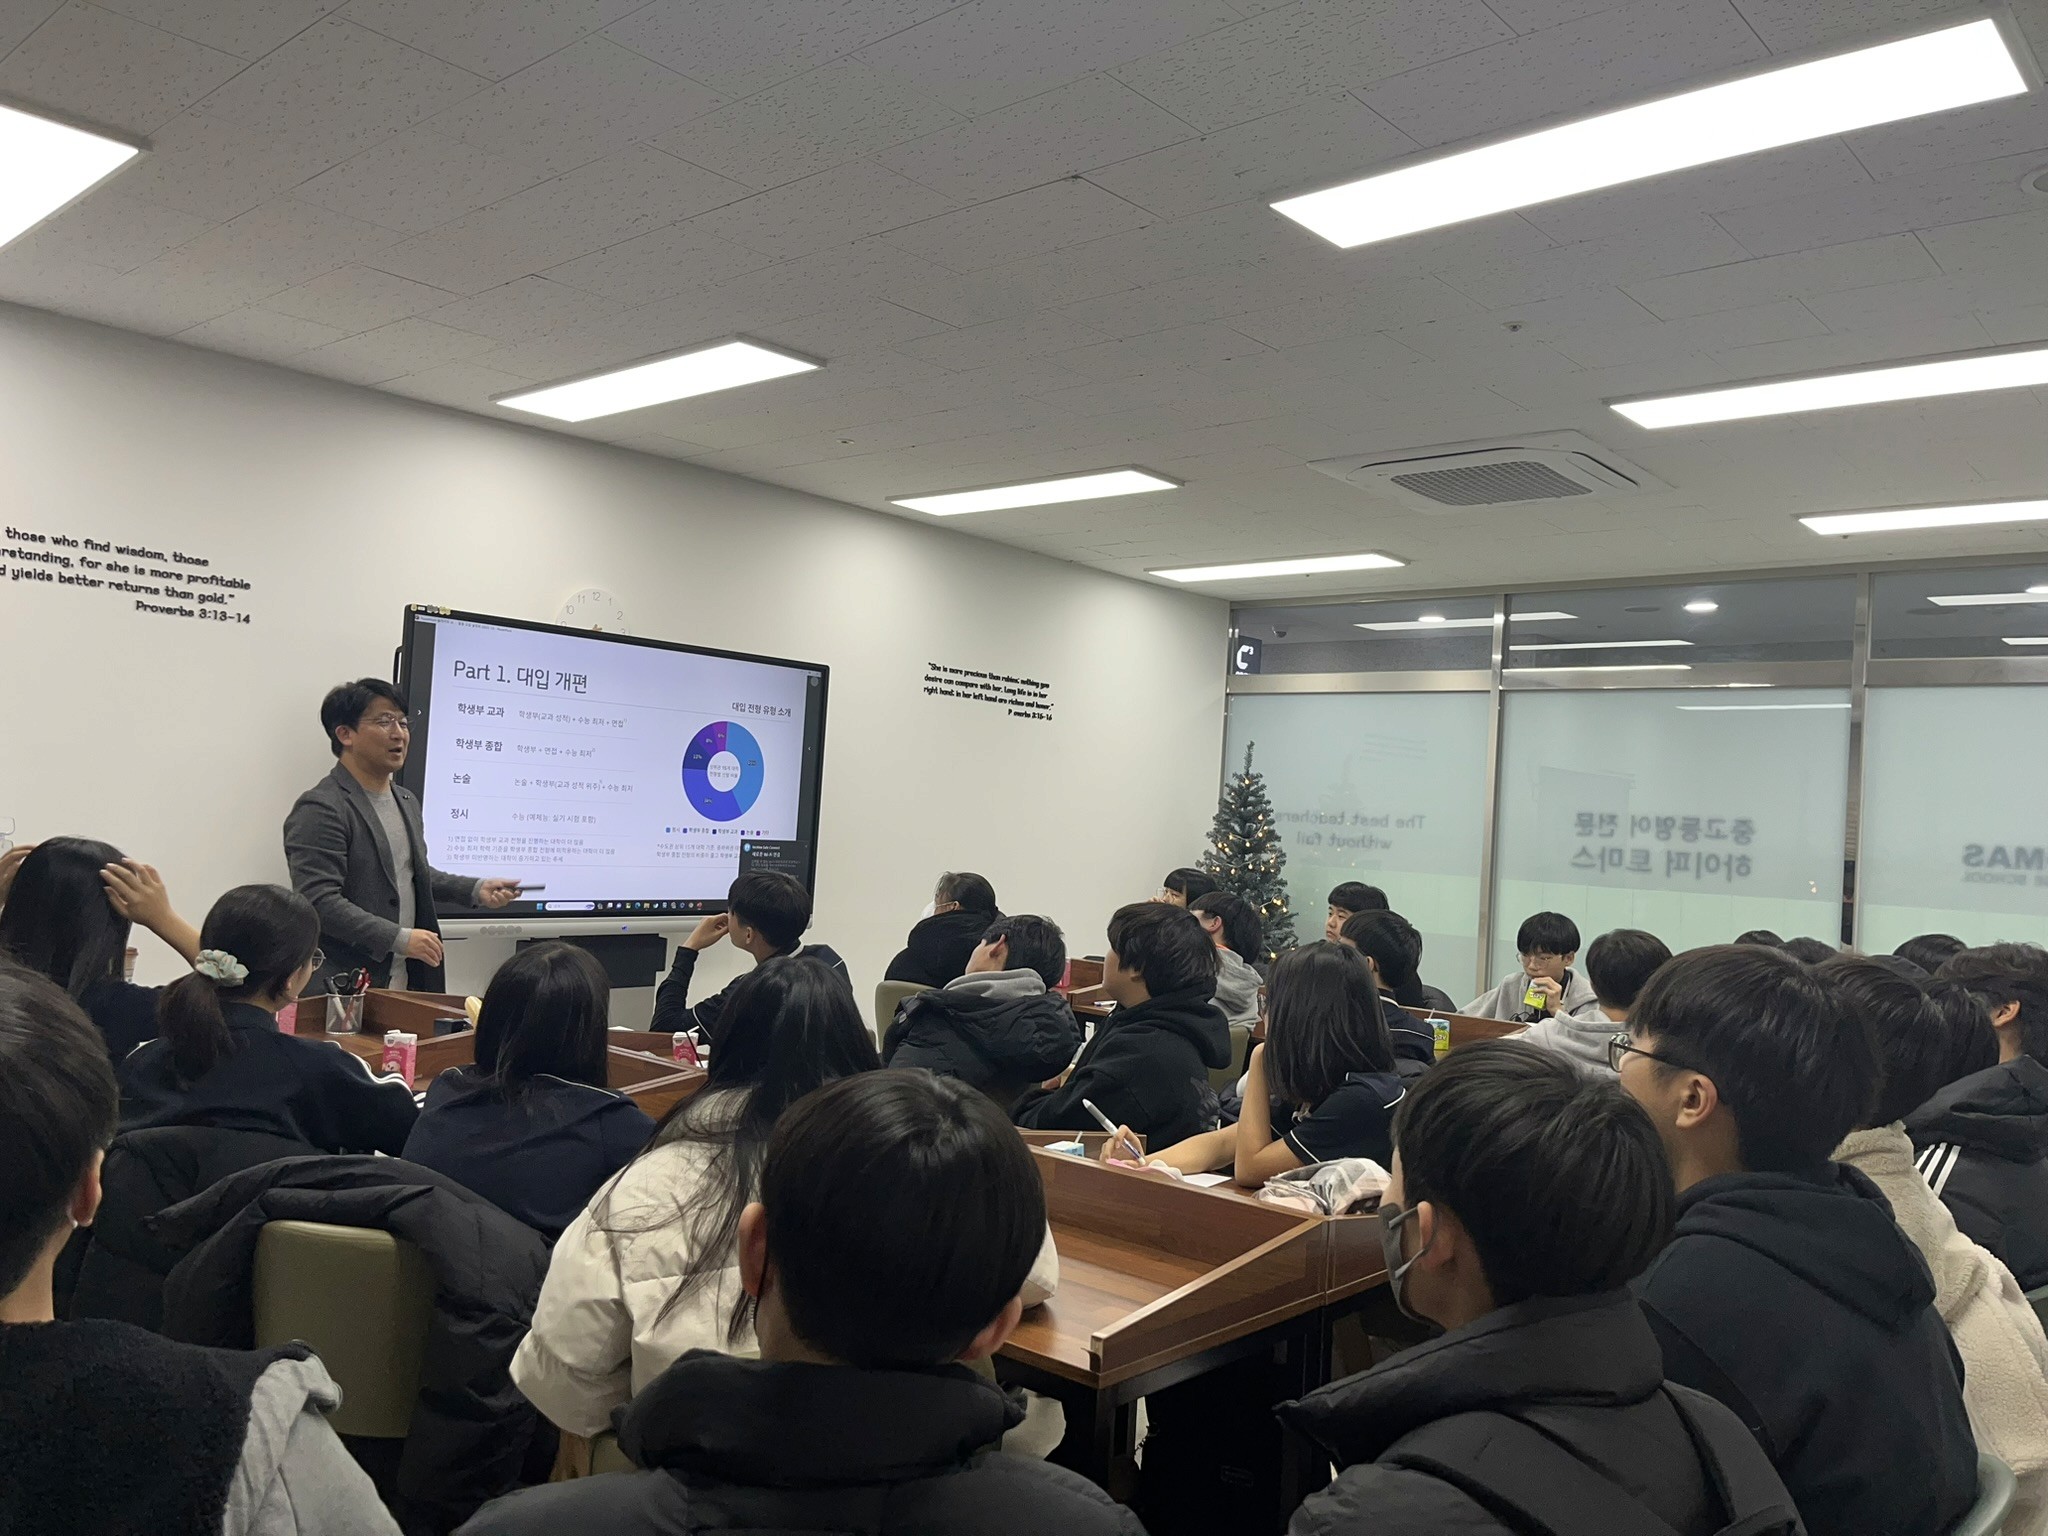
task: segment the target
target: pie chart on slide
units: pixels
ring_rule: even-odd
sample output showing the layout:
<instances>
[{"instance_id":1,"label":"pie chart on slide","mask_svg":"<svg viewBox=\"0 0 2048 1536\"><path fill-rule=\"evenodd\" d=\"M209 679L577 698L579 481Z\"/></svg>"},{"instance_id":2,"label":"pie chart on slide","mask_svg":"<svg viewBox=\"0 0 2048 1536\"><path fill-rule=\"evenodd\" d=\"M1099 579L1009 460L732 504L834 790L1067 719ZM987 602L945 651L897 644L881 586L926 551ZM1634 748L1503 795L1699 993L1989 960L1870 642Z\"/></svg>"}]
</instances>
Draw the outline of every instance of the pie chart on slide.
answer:
<instances>
[{"instance_id":1,"label":"pie chart on slide","mask_svg":"<svg viewBox=\"0 0 2048 1536\"><path fill-rule=\"evenodd\" d=\"M729 822L745 814L755 804L765 779L760 747L750 732L735 722L717 722L705 727L691 740L682 762L681 779L688 800L699 813L714 822Z\"/></svg>"}]
</instances>

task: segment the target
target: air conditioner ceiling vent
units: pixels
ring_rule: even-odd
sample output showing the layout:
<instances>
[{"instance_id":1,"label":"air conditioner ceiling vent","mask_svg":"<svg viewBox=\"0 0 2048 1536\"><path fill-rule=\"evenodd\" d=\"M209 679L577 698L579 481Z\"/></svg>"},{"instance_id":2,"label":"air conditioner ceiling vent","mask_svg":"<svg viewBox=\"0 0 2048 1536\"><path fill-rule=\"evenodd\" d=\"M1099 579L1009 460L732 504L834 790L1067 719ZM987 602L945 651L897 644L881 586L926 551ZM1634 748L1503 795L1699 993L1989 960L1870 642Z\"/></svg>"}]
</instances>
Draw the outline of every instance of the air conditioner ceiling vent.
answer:
<instances>
[{"instance_id":1,"label":"air conditioner ceiling vent","mask_svg":"<svg viewBox=\"0 0 2048 1536\"><path fill-rule=\"evenodd\" d=\"M1669 489L1668 485L1578 432L1532 434L1510 440L1462 443L1388 453L1347 456L1313 462L1312 467L1363 490L1386 495L1418 509L1433 512L1513 505L1589 496L1615 500Z\"/></svg>"}]
</instances>

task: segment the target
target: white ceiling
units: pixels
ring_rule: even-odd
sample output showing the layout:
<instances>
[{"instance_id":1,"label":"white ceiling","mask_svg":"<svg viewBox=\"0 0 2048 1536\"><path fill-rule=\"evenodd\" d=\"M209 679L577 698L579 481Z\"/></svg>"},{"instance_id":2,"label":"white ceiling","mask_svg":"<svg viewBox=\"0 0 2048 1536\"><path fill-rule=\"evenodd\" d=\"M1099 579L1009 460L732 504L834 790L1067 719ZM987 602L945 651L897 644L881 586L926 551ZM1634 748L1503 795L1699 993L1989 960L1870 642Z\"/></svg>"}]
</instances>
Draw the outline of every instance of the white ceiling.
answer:
<instances>
[{"instance_id":1,"label":"white ceiling","mask_svg":"<svg viewBox=\"0 0 2048 1536\"><path fill-rule=\"evenodd\" d=\"M829 360L821 373L563 429L888 511L886 496L1136 463L1187 481L1166 495L954 518L947 525L1112 571L1377 548L1413 562L1403 571L1226 586L1240 596L1438 588L2048 548L2048 528L1822 542L1790 520L1799 511L2048 494L2048 390L1649 435L1604 409L1605 397L2048 337L2048 200L2021 183L2048 163L2048 91L1342 253L1267 209L1264 202L1429 147L1670 88L1787 52L1876 40L1955 13L1953 0L667 0L0 0L0 97L146 138L150 155L0 254L0 297L509 420L490 394L740 332ZM1313 458L1567 428L1587 432L1671 485L1655 497L1437 514L1369 497L1307 467ZM2048 57L2048 0L2015 0L2023 30Z\"/></svg>"}]
</instances>

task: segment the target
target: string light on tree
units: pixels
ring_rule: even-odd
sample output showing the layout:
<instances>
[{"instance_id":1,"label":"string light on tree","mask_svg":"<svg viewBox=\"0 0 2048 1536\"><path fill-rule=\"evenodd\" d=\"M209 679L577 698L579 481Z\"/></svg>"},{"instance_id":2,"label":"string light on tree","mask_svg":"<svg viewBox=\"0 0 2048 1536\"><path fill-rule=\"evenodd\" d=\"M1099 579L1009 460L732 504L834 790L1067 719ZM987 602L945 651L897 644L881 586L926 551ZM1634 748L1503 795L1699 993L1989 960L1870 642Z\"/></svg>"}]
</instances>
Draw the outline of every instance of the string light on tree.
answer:
<instances>
[{"instance_id":1,"label":"string light on tree","mask_svg":"<svg viewBox=\"0 0 2048 1536\"><path fill-rule=\"evenodd\" d=\"M1263 777L1252 769L1254 743L1247 744L1243 771L1226 778L1212 826L1209 849L1202 854L1198 864L1228 890L1254 905L1264 923L1264 944L1269 957L1292 947L1297 943L1284 874L1286 855L1272 819L1272 808Z\"/></svg>"}]
</instances>

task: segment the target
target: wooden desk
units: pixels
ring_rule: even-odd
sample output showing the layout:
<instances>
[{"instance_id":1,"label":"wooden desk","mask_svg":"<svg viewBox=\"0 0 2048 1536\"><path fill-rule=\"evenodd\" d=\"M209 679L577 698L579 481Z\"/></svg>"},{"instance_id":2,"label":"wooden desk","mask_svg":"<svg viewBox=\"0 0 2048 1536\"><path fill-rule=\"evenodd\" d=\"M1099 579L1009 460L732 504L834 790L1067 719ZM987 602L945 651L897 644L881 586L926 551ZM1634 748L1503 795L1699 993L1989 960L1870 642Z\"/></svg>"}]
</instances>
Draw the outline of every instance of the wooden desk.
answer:
<instances>
[{"instance_id":1,"label":"wooden desk","mask_svg":"<svg viewBox=\"0 0 2048 1536\"><path fill-rule=\"evenodd\" d=\"M1079 1140L1084 1144L1086 1158L1098 1159L1103 1146L1110 1133L1099 1131L1037 1130L1019 1127L1019 1133L1028 1145L1043 1148L1058 1143ZM1147 1150L1147 1137L1132 1133L1141 1151Z\"/></svg>"},{"instance_id":2,"label":"wooden desk","mask_svg":"<svg viewBox=\"0 0 2048 1536\"><path fill-rule=\"evenodd\" d=\"M1002 1378L1056 1396L1066 1409L1070 1431L1062 1460L1124 1500L1135 1490L1134 1409L1138 1399L1240 1359L1270 1353L1283 1361L1285 1391L1296 1396L1329 1379L1331 1327L1339 1306L1384 1289L1375 1222L1368 1218L1321 1218L1269 1205L1231 1188L1205 1189L1035 1149L1060 1262L1060 1289L1051 1301L1029 1312L998 1358ZM1320 1459L1290 1444L1277 1523L1324 1477Z\"/></svg>"},{"instance_id":3,"label":"wooden desk","mask_svg":"<svg viewBox=\"0 0 2048 1536\"><path fill-rule=\"evenodd\" d=\"M1099 958L1071 957L1068 964L1067 985L1069 992L1099 987L1103 978L1103 960Z\"/></svg>"},{"instance_id":4,"label":"wooden desk","mask_svg":"<svg viewBox=\"0 0 2048 1536\"><path fill-rule=\"evenodd\" d=\"M608 1085L632 1098L650 1117L659 1120L680 1101L692 1096L704 1086L707 1076L703 1069L677 1063L672 1056L672 1036L664 1033L613 1031L607 1049Z\"/></svg>"},{"instance_id":5,"label":"wooden desk","mask_svg":"<svg viewBox=\"0 0 2048 1536\"><path fill-rule=\"evenodd\" d=\"M1450 1041L1452 1049L1486 1040L1498 1039L1517 1034L1528 1026L1520 1023L1404 1006L1404 1011L1421 1020L1443 1018L1450 1024Z\"/></svg>"},{"instance_id":6,"label":"wooden desk","mask_svg":"<svg viewBox=\"0 0 2048 1536\"><path fill-rule=\"evenodd\" d=\"M1070 1006L1078 1019L1100 1022L1107 1019L1114 1011L1115 1006L1099 983L1090 987L1071 990L1067 995Z\"/></svg>"}]
</instances>

